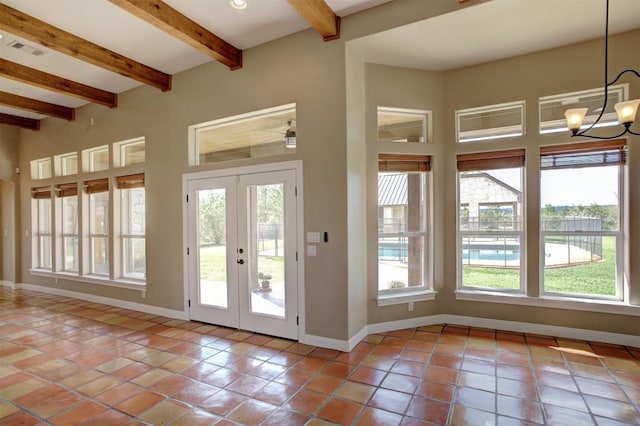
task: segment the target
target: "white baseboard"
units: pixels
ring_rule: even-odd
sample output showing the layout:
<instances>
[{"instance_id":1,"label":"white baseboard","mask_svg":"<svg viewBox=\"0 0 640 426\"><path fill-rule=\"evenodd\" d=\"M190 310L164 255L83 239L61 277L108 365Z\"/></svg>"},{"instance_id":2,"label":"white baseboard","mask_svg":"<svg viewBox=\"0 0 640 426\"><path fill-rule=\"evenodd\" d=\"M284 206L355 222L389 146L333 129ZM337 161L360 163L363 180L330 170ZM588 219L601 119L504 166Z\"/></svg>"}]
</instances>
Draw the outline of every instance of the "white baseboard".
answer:
<instances>
[{"instance_id":1,"label":"white baseboard","mask_svg":"<svg viewBox=\"0 0 640 426\"><path fill-rule=\"evenodd\" d=\"M366 325L348 340L342 340L306 334L301 335L300 342L305 344L347 352L353 349L367 334L372 334L417 327L440 324L451 324L550 336L581 340L608 343L636 347L640 347L640 336L540 324L501 320L443 314L428 316ZM0 281L0 285L16 289L25 289L104 304L125 309L129 309L170 318L189 320L188 312L174 310L83 293L30 284L20 283L16 284L9 281Z\"/></svg>"},{"instance_id":2,"label":"white baseboard","mask_svg":"<svg viewBox=\"0 0 640 426\"><path fill-rule=\"evenodd\" d=\"M188 312L175 310L111 298L67 290L31 284L21 283L11 283L3 280L0 284L8 286L17 289L22 289L36 291L44 293L67 297L108 305L124 309L128 309L155 315L162 316L174 319L189 320Z\"/></svg>"}]
</instances>

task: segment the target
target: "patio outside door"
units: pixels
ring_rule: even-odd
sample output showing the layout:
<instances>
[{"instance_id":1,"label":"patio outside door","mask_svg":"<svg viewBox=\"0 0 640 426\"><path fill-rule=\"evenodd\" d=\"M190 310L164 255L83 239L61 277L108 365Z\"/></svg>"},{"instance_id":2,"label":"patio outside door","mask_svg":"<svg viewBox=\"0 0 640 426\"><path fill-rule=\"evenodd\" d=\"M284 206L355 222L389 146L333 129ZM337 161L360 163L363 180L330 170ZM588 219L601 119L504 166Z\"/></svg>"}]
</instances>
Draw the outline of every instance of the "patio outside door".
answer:
<instances>
[{"instance_id":1,"label":"patio outside door","mask_svg":"<svg viewBox=\"0 0 640 426\"><path fill-rule=\"evenodd\" d=\"M188 222L190 315L194 320L293 339L298 339L297 314L296 215L296 170L285 170L192 180L188 181Z\"/></svg>"}]
</instances>

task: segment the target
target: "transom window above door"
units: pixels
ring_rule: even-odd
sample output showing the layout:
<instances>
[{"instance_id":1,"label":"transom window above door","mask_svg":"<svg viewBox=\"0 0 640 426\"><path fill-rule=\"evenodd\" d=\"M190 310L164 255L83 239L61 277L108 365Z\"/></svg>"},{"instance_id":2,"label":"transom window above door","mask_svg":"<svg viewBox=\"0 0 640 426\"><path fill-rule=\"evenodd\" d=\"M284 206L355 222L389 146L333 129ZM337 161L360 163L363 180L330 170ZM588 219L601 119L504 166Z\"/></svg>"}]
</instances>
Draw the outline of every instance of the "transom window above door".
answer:
<instances>
[{"instance_id":1,"label":"transom window above door","mask_svg":"<svg viewBox=\"0 0 640 426\"><path fill-rule=\"evenodd\" d=\"M265 157L284 154L295 153L297 144L296 119L296 104L291 104L285 105L197 124L189 127L189 165L197 165L232 160Z\"/></svg>"}]
</instances>

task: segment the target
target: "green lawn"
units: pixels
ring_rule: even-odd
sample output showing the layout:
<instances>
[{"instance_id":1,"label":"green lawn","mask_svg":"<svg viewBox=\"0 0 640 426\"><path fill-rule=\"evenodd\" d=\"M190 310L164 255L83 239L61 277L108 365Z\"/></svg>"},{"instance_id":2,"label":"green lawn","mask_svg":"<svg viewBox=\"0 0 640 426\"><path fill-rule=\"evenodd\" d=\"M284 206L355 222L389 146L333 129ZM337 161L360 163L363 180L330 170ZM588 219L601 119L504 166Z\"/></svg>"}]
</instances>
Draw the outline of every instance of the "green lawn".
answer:
<instances>
[{"instance_id":1,"label":"green lawn","mask_svg":"<svg viewBox=\"0 0 640 426\"><path fill-rule=\"evenodd\" d=\"M225 246L207 246L201 247L200 256L200 265L201 279L222 282L226 282L226 275ZM284 257L259 256L258 261L258 271L272 276L272 282L280 282L284 280Z\"/></svg>"},{"instance_id":2,"label":"green lawn","mask_svg":"<svg viewBox=\"0 0 640 426\"><path fill-rule=\"evenodd\" d=\"M549 292L570 293L588 295L598 295L611 296L615 295L615 273L616 269L615 252L615 237L603 237L602 241L603 247L603 261L581 265L555 268L545 268L544 275L545 290ZM481 287L492 289L519 289L519 271L511 269L493 268L469 266L463 266L463 282L465 286Z\"/></svg>"}]
</instances>

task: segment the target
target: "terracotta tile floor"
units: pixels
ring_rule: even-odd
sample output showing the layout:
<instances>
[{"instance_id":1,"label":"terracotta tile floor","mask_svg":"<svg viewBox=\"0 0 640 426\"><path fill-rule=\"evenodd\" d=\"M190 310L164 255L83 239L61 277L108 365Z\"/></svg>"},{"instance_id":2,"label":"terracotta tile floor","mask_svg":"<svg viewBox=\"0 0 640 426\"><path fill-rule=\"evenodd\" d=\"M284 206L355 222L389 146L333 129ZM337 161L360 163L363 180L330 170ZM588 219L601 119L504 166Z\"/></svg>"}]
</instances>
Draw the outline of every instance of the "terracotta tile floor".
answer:
<instances>
[{"instance_id":1,"label":"terracotta tile floor","mask_svg":"<svg viewBox=\"0 0 640 426\"><path fill-rule=\"evenodd\" d=\"M117 425L155 424L184 425L401 425L447 424L452 425L627 425L640 423L640 349L543 336L446 325L423 327L367 336L350 354L265 336L194 322L181 321L68 298L0 287L0 425L54 424Z\"/></svg>"}]
</instances>

